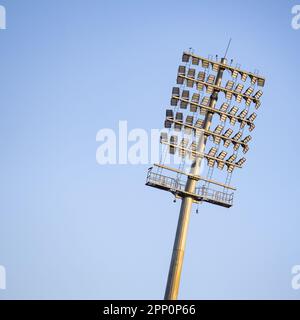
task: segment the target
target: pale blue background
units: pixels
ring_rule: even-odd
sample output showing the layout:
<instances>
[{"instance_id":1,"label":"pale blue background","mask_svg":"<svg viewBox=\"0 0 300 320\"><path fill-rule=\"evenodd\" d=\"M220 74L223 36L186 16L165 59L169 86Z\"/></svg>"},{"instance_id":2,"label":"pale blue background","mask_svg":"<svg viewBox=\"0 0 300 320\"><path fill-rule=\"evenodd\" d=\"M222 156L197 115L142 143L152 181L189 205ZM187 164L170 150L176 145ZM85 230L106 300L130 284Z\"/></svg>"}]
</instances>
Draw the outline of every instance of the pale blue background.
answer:
<instances>
[{"instance_id":1,"label":"pale blue background","mask_svg":"<svg viewBox=\"0 0 300 320\"><path fill-rule=\"evenodd\" d=\"M233 208L228 210L208 205L200 207L199 215L192 214L180 294L180 298L191 299L256 299L283 298L300 299L300 292L291 288L291 267L300 263L299 160L299 107L300 32L291 28L291 8L298 1L195 1L122 1L70 0L32 1L0 0L7 10L7 30L0 32L0 141L1 145L0 262L7 269L7 291L0 291L0 299L16 298L21 299L75 299L158 299L163 297L180 202L174 205L170 194L144 186L147 166L101 166L96 163L96 134L101 127L117 128L119 120L128 120L130 128L157 128L161 126L183 50L193 47L200 55L223 54L229 37L234 39L228 56L249 70L259 69L267 79L253 142L245 168L234 176L234 184L239 187Z\"/></svg>"}]
</instances>

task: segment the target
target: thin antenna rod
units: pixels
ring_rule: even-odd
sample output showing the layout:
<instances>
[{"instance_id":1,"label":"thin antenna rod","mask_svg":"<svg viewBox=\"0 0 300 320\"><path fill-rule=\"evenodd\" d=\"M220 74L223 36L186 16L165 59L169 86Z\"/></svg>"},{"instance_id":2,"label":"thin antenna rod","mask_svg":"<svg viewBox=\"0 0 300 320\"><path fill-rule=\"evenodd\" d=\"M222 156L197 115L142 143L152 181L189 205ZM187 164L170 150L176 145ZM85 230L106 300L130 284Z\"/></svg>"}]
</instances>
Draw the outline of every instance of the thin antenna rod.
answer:
<instances>
[{"instance_id":1,"label":"thin antenna rod","mask_svg":"<svg viewBox=\"0 0 300 320\"><path fill-rule=\"evenodd\" d=\"M233 38L230 38L226 49L224 58L226 58L228 52L232 39Z\"/></svg>"}]
</instances>

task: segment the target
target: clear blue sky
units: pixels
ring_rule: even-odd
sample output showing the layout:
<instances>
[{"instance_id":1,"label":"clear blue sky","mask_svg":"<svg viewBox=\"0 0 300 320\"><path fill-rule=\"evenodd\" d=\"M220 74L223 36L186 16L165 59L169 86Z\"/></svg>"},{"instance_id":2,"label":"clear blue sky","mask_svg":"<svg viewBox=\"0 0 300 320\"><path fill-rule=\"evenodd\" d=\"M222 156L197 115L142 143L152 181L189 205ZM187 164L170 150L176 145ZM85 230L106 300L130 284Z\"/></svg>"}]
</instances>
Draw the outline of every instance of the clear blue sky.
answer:
<instances>
[{"instance_id":1,"label":"clear blue sky","mask_svg":"<svg viewBox=\"0 0 300 320\"><path fill-rule=\"evenodd\" d=\"M180 203L173 204L172 195L144 186L147 166L139 165L101 166L96 163L96 134L100 128L117 128L119 120L128 120L129 128L157 129L161 126L183 50L193 47L199 55L222 54L229 38L234 39L228 56L249 70L259 69L267 79L254 137L245 167L233 177L238 188L233 209L224 209L209 205L201 206L198 215L192 214L179 298L191 299L300 298L300 292L291 289L291 267L300 263L299 160L299 110L300 32L291 28L291 9L296 1L194 1L113 1L79 0L9 1L1 0L7 11L7 31L0 30L0 111L1 178L0 191L0 264L7 268L7 291L0 291L0 299L16 298L147 299L163 298Z\"/></svg>"}]
</instances>

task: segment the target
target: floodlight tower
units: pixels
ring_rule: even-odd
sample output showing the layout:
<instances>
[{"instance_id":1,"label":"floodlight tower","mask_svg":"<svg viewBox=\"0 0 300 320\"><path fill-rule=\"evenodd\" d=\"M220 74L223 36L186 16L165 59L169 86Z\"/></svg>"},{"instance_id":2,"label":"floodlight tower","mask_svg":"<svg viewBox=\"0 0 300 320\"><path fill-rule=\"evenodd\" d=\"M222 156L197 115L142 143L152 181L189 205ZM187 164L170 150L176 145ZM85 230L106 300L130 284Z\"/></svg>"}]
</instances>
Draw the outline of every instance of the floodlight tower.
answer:
<instances>
[{"instance_id":1,"label":"floodlight tower","mask_svg":"<svg viewBox=\"0 0 300 320\"><path fill-rule=\"evenodd\" d=\"M193 203L207 202L229 208L233 203L233 195L231 191L236 189L230 185L232 173L236 167L240 168L247 159L243 158L235 162L240 146L244 154L249 150L248 143L251 139L249 135L242 138L246 124L251 132L255 126L253 122L257 116L255 112L248 116L251 104L254 103L256 110L261 105L259 100L263 92L259 90L253 95L256 85L263 87L266 80L256 72L252 73L241 70L239 65L235 66L228 65L225 57L220 60L211 58L207 59L196 55L191 51L183 53L182 61L186 64L178 67L177 83L182 87L174 87L172 91L171 105L175 108L172 110L168 109L166 113L165 128L174 131L169 140L167 132L161 132L161 144L167 146L170 154L175 155L177 150L182 160L179 164L179 168L167 166L162 159L159 164L155 164L148 172L146 185L165 190L170 192L177 198L181 198L182 200L170 266L165 294L165 300L177 300L189 222ZM225 184L213 179L215 163L221 171L226 165L227 169ZM234 153L225 160L227 153L223 150L217 155L222 141L225 148L232 147ZM237 116L238 106L231 106L233 97L237 103L245 103L245 107ZM183 113L178 111L178 102L181 109L186 109L189 104L192 114L188 112L184 123L183 118ZM232 78L222 87L222 82L224 71L229 71ZM233 129L229 128L225 131L226 121L233 127L239 124L239 131L232 137ZM243 92L244 84L236 84L239 74L243 82L250 81L250 86ZM206 177L200 170L203 158L207 160L207 172ZM197 66L200 62L204 70L200 70L196 79L196 69L191 68L191 64ZM212 132L211 128L215 114L219 117L216 127ZM224 102L217 108L220 93L224 94ZM211 149L206 153L208 138L214 143ZM187 174L186 161L188 155L192 163ZM178 145L178 131L185 134ZM191 144L186 136L187 134L191 139ZM163 173L164 169L168 171L167 175ZM210 188L210 184L214 185L214 189ZM189 93L194 90L191 97Z\"/></svg>"}]
</instances>

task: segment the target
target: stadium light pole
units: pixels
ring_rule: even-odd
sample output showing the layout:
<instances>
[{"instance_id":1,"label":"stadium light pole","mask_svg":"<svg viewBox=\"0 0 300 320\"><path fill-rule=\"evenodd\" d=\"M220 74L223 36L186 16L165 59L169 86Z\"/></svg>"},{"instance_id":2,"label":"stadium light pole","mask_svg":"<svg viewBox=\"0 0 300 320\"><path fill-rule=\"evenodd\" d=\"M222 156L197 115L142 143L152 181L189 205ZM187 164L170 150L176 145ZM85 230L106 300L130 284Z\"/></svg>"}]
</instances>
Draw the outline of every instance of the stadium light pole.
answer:
<instances>
[{"instance_id":1,"label":"stadium light pole","mask_svg":"<svg viewBox=\"0 0 300 320\"><path fill-rule=\"evenodd\" d=\"M240 148L245 155L249 149L248 143L253 138L249 135L244 137L244 131L247 126L250 132L255 128L254 121L258 115L253 111L248 117L253 102L256 110L261 106L260 99L263 93L260 89L253 95L256 86L263 87L266 80L256 72L252 73L240 69L240 65L233 67L231 62L228 66L226 58L227 48L225 55L220 61L195 55L192 51L184 52L182 60L186 65L180 65L178 69L177 82L182 87L173 87L171 102L174 110L167 109L166 113L165 128L174 131L169 139L168 133L162 131L160 143L167 146L170 154L176 156L176 150L182 159L179 168L166 165L162 157L159 164L155 164L148 171L146 185L170 192L177 198L182 200L164 298L168 300L176 300L178 295L189 223L193 203L198 203L206 202L227 208L233 206L233 191L237 189L230 185L232 173L235 168L241 168L246 160L243 156L237 162L236 159ZM221 172L226 166L227 174L225 184L213 178L215 165ZM227 81L225 87L222 83L224 71L230 72L232 79ZM199 172L202 165L202 160L207 160L207 176ZM224 150L218 151L222 142L226 149L232 148L233 154L226 158L227 154ZM231 106L233 98L237 104L245 104L244 108L238 115L239 107ZM218 124L214 130L210 129L215 115L219 117ZM188 134L189 138L184 137L179 143L176 131ZM239 75L242 82L250 81L249 86L243 93L244 85L237 82ZM183 169L188 154L192 162L190 168ZM179 112L178 108L186 110L188 105L191 113L186 112L186 120L183 119L183 112ZM220 93L224 94L224 102L218 108L217 103L220 97ZM203 69L196 75L196 69L190 67L201 64ZM214 146L206 152L209 137ZM232 136L233 132L237 125L239 126L238 132ZM231 126L225 131L227 125ZM166 169L167 174L163 174ZM190 99L190 90L192 94Z\"/></svg>"}]
</instances>

